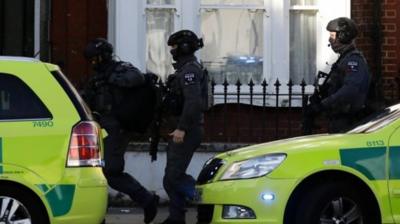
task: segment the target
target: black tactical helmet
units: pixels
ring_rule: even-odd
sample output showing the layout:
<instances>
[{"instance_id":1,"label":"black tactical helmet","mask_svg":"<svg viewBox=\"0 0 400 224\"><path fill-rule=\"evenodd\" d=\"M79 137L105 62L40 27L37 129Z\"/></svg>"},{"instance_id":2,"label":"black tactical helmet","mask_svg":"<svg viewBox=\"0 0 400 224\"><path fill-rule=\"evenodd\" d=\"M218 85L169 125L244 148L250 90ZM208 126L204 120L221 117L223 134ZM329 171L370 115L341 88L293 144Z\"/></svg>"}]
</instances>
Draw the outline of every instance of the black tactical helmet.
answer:
<instances>
[{"instance_id":1,"label":"black tactical helmet","mask_svg":"<svg viewBox=\"0 0 400 224\"><path fill-rule=\"evenodd\" d=\"M182 30L177 32L176 32L170 36L167 43L169 47L170 46L177 45L178 47L178 53L181 54L185 55L194 53L196 51L204 46L203 41L200 37L200 40L195 33L189 30Z\"/></svg>"},{"instance_id":2,"label":"black tactical helmet","mask_svg":"<svg viewBox=\"0 0 400 224\"><path fill-rule=\"evenodd\" d=\"M337 33L337 37L340 43L345 44L349 44L357 35L358 34L357 27L354 21L348 18L344 17L340 17L330 21L327 26L326 29L331 32L335 32Z\"/></svg>"},{"instance_id":3,"label":"black tactical helmet","mask_svg":"<svg viewBox=\"0 0 400 224\"><path fill-rule=\"evenodd\" d=\"M102 38L97 38L95 39L90 41L87 45L84 51L84 55L86 59L90 59L97 56L101 56L104 60L108 60L111 59L113 52L113 47L106 39Z\"/></svg>"}]
</instances>

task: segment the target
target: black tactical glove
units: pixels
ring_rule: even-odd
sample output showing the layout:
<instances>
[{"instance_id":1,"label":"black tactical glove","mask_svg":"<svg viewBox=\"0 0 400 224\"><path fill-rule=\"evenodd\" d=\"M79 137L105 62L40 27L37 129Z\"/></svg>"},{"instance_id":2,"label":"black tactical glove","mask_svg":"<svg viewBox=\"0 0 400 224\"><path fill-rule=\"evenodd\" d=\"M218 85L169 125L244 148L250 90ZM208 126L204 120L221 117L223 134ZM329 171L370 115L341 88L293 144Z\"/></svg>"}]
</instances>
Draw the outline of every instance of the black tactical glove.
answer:
<instances>
[{"instance_id":1,"label":"black tactical glove","mask_svg":"<svg viewBox=\"0 0 400 224\"><path fill-rule=\"evenodd\" d=\"M149 149L149 154L151 158L151 162L153 162L157 160L158 145L158 141L156 137L150 137L149 140L150 144Z\"/></svg>"},{"instance_id":2,"label":"black tactical glove","mask_svg":"<svg viewBox=\"0 0 400 224\"><path fill-rule=\"evenodd\" d=\"M151 162L153 162L157 160L157 152L150 151L149 153L151 157Z\"/></svg>"}]
</instances>

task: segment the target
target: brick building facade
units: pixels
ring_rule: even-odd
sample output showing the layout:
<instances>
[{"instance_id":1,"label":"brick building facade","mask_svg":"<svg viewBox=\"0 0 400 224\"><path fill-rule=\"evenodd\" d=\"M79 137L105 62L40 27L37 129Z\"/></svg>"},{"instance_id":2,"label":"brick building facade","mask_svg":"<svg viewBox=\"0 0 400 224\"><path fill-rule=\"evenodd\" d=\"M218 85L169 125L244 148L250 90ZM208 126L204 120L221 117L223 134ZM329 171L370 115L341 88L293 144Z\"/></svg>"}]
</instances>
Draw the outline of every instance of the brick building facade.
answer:
<instances>
[{"instance_id":1,"label":"brick building facade","mask_svg":"<svg viewBox=\"0 0 400 224\"><path fill-rule=\"evenodd\" d=\"M352 0L352 4L351 17L358 23L360 33L357 41L357 45L363 52L368 62L375 77L374 80L375 84L380 84L385 98L393 98L398 99L399 93L399 84L400 44L399 40L400 36L400 2L396 0Z\"/></svg>"}]
</instances>

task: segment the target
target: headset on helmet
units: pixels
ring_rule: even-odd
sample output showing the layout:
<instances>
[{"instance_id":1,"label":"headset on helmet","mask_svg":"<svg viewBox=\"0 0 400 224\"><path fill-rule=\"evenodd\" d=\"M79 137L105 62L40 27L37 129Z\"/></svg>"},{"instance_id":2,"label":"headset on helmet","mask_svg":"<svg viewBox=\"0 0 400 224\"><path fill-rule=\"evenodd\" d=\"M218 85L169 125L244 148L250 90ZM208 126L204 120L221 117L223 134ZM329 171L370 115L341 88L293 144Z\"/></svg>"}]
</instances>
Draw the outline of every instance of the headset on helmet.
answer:
<instances>
[{"instance_id":1,"label":"headset on helmet","mask_svg":"<svg viewBox=\"0 0 400 224\"><path fill-rule=\"evenodd\" d=\"M84 54L85 58L90 59L97 56L101 56L102 58L106 60L111 59L113 52L113 47L106 39L102 38L97 38L95 39L90 41L87 45L84 51Z\"/></svg>"},{"instance_id":2,"label":"headset on helmet","mask_svg":"<svg viewBox=\"0 0 400 224\"><path fill-rule=\"evenodd\" d=\"M178 49L181 54L190 54L196 51L204 46L203 41L200 37L200 40L195 33L189 30L182 30L173 34L169 37L168 42L167 42L169 46L177 45Z\"/></svg>"},{"instance_id":3,"label":"headset on helmet","mask_svg":"<svg viewBox=\"0 0 400 224\"><path fill-rule=\"evenodd\" d=\"M336 32L337 34L338 41L344 44L349 44L357 35L358 34L357 27L353 20L350 19L345 17L340 17L330 21L327 26L326 29L331 32Z\"/></svg>"}]
</instances>

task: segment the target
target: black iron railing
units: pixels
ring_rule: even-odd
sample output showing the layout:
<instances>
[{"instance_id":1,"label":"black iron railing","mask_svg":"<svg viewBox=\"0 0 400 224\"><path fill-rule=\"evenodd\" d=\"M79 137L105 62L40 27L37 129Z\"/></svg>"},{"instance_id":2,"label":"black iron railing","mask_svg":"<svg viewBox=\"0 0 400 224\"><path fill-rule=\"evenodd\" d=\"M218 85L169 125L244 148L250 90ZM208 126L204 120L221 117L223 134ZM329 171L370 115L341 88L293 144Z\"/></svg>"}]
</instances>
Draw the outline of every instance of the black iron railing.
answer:
<instances>
[{"instance_id":1,"label":"black iron railing","mask_svg":"<svg viewBox=\"0 0 400 224\"><path fill-rule=\"evenodd\" d=\"M282 84L278 79L274 83L269 83L265 80L259 84L255 84L251 79L248 83L242 84L239 79L235 84L229 84L227 80L220 84L218 84L212 81L212 93L214 101L214 106L206 113L205 120L205 141L210 142L247 143L262 142L301 135L301 125L303 109L307 102L308 96L312 94L314 89L314 85L307 85L304 80L299 84L294 84L290 79L286 84ZM399 94L397 88L398 84L394 81L388 84L390 92L385 92L385 99L378 99L383 101L386 106L397 102ZM316 122L319 122L319 128L314 132L326 132L326 123L322 117Z\"/></svg>"}]
</instances>

